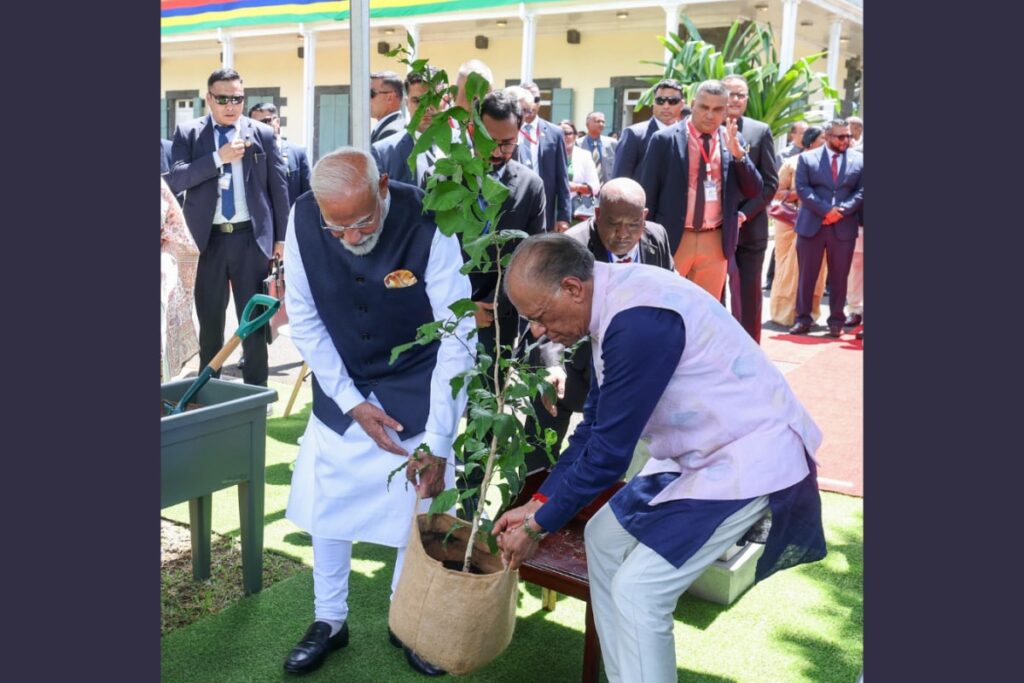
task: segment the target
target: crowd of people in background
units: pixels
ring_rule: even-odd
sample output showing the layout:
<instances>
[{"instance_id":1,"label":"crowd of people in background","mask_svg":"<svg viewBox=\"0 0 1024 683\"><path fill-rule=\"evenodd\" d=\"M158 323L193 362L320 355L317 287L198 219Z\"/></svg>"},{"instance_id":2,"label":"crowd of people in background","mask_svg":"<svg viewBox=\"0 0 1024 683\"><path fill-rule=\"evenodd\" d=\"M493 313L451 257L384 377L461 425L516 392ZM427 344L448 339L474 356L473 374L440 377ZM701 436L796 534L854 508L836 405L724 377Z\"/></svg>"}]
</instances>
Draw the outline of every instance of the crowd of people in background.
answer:
<instances>
[{"instance_id":1,"label":"crowd of people in background","mask_svg":"<svg viewBox=\"0 0 1024 683\"><path fill-rule=\"evenodd\" d=\"M406 130L427 91L430 73L370 73L371 150L342 149L326 155L311 169L306 150L285 140L274 103L246 103L242 76L227 67L209 74L206 98L208 114L177 127L172 141L160 141L164 242L178 258L177 287L167 286L171 326L188 316L192 289L199 328L195 346L202 367L221 349L230 288L238 315L277 262L287 262L292 339L314 373L312 414L297 461L287 516L313 536L315 621L284 662L286 671L309 672L349 641L347 597L351 541L367 540L399 548L393 581L400 575L412 500L383 487L394 458L429 441L445 472L466 393L453 395L446 382L472 360L455 345L423 346L393 370L379 365L391 347L415 337L415 325L443 315L450 300L467 297L476 303L476 339L487 349L547 329L531 360L547 369L558 401L537 401L538 420L557 431L556 458L574 411L597 431L597 417L584 411L595 391L608 396L633 395L607 379L610 371L586 344L566 360L552 309L585 326L565 305L542 311L540 289L499 287L495 272L460 275L460 245L421 215L423 191L444 151L435 146L420 152L411 170L409 156L437 110L424 111L417 131ZM509 189L496 230L515 229L532 236L565 232L577 247L553 242L518 260L524 272L538 259L585 259L597 265L597 282L624 283L622 291L641 296L641 286L660 286L658 303L730 341L722 359L760 345L765 257L770 253L768 318L794 335L808 334L817 320L824 290L829 296L828 336L839 337L847 327L862 334L863 308L863 121L856 117L793 125L778 154L769 126L746 115L750 86L739 73L690 85L666 78L653 87L652 117L609 136L605 112L589 111L582 124L541 118L541 91L534 81L492 90L477 103L467 101L464 84L472 72L495 84L485 63L470 59L457 72L455 97L444 97L440 106L478 106L485 130L497 145L489 160L491 174ZM735 542L768 508L770 495L814 475L810 458L821 435L788 392L786 413L769 419L801 425L800 439L786 438L787 478L769 482L744 474L745 499L718 506L702 523L721 545ZM634 318L680 340L678 351L657 367L699 374L682 348L703 348L707 341L696 330L647 312ZM555 293L619 315L623 301L604 302L589 280L592 268L563 268L573 286ZM244 342L244 382L267 385L267 339L251 334ZM566 509L513 520L532 538L565 522ZM682 574L667 566L660 570L678 593L715 557L709 552ZM406 290L376 289L377 281L404 268L421 275ZM597 619L602 638L616 632L612 593L606 592ZM446 484L418 465L410 473L427 499ZM646 264L660 271L628 286L617 264ZM443 673L391 636L413 669L428 676ZM628 656L605 655L611 680L630 680ZM629 432L630 456L606 456L633 475L647 460L631 460L639 433ZM166 346L173 375L190 349L187 340ZM760 355L754 365L771 388L786 384ZM527 542L503 537L502 546L510 560L521 561ZM610 336L594 346L627 359L631 350ZM682 394L687 387L661 384L655 396ZM674 656L660 650L658 660L674 675ZM642 331L623 329L622 338L645 344ZM645 403L647 412L633 415L639 430L656 407ZM660 553L673 543L656 535L650 544ZM684 495L665 480L660 480L672 501ZM626 533L605 519L603 534ZM747 389L735 382L727 389L738 396ZM561 341L571 344L581 336L566 332ZM544 470L549 462L533 460L529 467ZM714 484L693 489L716 494ZM731 519L728 534L714 531ZM618 571L607 558L602 572Z\"/></svg>"}]
</instances>

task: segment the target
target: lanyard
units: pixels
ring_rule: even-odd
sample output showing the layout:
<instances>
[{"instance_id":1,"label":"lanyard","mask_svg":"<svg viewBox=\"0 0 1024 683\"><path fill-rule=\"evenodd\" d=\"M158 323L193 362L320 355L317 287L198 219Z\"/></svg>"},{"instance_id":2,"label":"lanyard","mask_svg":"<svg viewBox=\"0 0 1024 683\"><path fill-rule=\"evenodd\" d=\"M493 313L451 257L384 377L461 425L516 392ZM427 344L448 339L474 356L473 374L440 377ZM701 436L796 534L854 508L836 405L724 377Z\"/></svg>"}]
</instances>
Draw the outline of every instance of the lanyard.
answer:
<instances>
[{"instance_id":1,"label":"lanyard","mask_svg":"<svg viewBox=\"0 0 1024 683\"><path fill-rule=\"evenodd\" d=\"M691 134L698 140L698 148L705 163L707 177L710 177L712 172L711 160L714 156L714 150L712 153L710 158L704 147L697 131L691 122L688 122L688 126ZM716 145L715 149L717 149L717 139L716 141Z\"/></svg>"},{"instance_id":2,"label":"lanyard","mask_svg":"<svg viewBox=\"0 0 1024 683\"><path fill-rule=\"evenodd\" d=\"M532 137L524 130L520 130L521 134L533 145L537 145L537 138L533 137Z\"/></svg>"}]
</instances>

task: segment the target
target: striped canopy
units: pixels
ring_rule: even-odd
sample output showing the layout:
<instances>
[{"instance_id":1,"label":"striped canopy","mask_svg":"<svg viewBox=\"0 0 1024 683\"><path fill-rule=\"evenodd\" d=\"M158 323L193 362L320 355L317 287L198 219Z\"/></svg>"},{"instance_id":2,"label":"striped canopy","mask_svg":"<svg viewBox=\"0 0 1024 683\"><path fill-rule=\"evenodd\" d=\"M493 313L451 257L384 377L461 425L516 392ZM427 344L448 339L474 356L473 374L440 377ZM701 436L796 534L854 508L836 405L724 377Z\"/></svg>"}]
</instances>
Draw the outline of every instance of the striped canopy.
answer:
<instances>
[{"instance_id":1,"label":"striped canopy","mask_svg":"<svg viewBox=\"0 0 1024 683\"><path fill-rule=\"evenodd\" d=\"M348 20L350 12L350 2L340 0L293 0L287 3L280 0L161 0L161 35L168 35L220 28L329 20ZM371 18L389 18L507 6L516 6L521 3L507 0L371 0L370 14ZM525 0L527 5L552 0Z\"/></svg>"}]
</instances>

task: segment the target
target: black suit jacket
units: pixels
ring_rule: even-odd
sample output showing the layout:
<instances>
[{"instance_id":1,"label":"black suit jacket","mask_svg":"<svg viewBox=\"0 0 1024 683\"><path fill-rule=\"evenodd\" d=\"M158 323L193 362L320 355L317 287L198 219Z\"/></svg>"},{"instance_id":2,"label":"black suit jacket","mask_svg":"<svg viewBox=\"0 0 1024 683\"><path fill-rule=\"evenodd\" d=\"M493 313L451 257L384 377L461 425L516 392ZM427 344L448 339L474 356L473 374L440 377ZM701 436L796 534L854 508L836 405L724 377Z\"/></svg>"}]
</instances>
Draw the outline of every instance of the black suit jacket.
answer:
<instances>
[{"instance_id":1,"label":"black suit jacket","mask_svg":"<svg viewBox=\"0 0 1024 683\"><path fill-rule=\"evenodd\" d=\"M402 116L401 109L381 118L371 133L370 141L371 145L376 142L404 131L405 130L406 122Z\"/></svg>"},{"instance_id":2,"label":"black suit jacket","mask_svg":"<svg viewBox=\"0 0 1024 683\"><path fill-rule=\"evenodd\" d=\"M613 170L613 178L628 177L639 182L644 159L651 136L659 130L657 119L653 118L628 127L622 131L617 148Z\"/></svg>"},{"instance_id":3,"label":"black suit jacket","mask_svg":"<svg viewBox=\"0 0 1024 683\"><path fill-rule=\"evenodd\" d=\"M281 140L280 144L287 162L288 170L288 184L289 206L293 205L299 196L310 190L311 169L305 148Z\"/></svg>"},{"instance_id":4,"label":"black suit jacket","mask_svg":"<svg viewBox=\"0 0 1024 683\"><path fill-rule=\"evenodd\" d=\"M534 170L541 178L544 185L546 206L545 213L547 230L553 231L556 221L571 222L571 200L569 188L567 168L568 164L565 149L563 132L561 128L538 117L534 121L537 140L537 166ZM522 161L528 153L526 145L521 143L519 147L519 160Z\"/></svg>"},{"instance_id":5,"label":"black suit jacket","mask_svg":"<svg viewBox=\"0 0 1024 683\"><path fill-rule=\"evenodd\" d=\"M746 221L739 229L737 244L766 247L768 236L768 216L765 210L772 200L778 188L778 164L770 128L762 122L743 116L738 123L738 128L750 146L747 154L758 171L763 183L762 191L759 195L741 202L738 208L746 217Z\"/></svg>"},{"instance_id":6,"label":"black suit jacket","mask_svg":"<svg viewBox=\"0 0 1024 683\"><path fill-rule=\"evenodd\" d=\"M641 175L641 184L645 190L650 219L663 225L668 233L671 251L675 253L682 239L687 208L689 163L688 154L688 128L685 120L655 134L651 137ZM741 200L757 197L762 191L763 183L748 154L739 162L735 161L725 144L725 126L719 128L719 140L722 152L723 223L722 230L723 251L727 259L733 258L737 241L738 207ZM740 134L739 144L746 142Z\"/></svg>"},{"instance_id":7,"label":"black suit jacket","mask_svg":"<svg viewBox=\"0 0 1024 683\"><path fill-rule=\"evenodd\" d=\"M406 131L399 135L392 135L376 142L371 147L371 153L374 158L381 173L388 173L389 179L409 184L416 185L416 181L408 165L408 160L415 144L413 137Z\"/></svg>"},{"instance_id":8,"label":"black suit jacket","mask_svg":"<svg viewBox=\"0 0 1024 683\"><path fill-rule=\"evenodd\" d=\"M545 232L545 197L543 183L538 175L515 160L508 160L499 178L504 185L509 188L509 194L502 206L502 212L498 221L497 230L520 230L532 235ZM473 301L493 302L497 286L497 271L493 269L493 262L496 258L496 249L491 248L489 255L492 261L492 269L487 272L470 272ZM515 309L503 292L499 292L498 307L503 317L516 315ZM505 244L502 249L503 254L512 253L518 242L514 241Z\"/></svg>"},{"instance_id":9,"label":"black suit jacket","mask_svg":"<svg viewBox=\"0 0 1024 683\"><path fill-rule=\"evenodd\" d=\"M172 164L172 142L169 140L161 139L161 175L164 175L168 173Z\"/></svg>"},{"instance_id":10,"label":"black suit jacket","mask_svg":"<svg viewBox=\"0 0 1024 683\"><path fill-rule=\"evenodd\" d=\"M257 243L268 259L272 258L274 242L284 242L290 205L288 200L287 165L278 148L273 128L243 116L239 118L240 136L249 135L252 143L245 151L242 161L247 205ZM177 126L172 149L173 166L165 178L173 193L186 192L183 208L185 219L200 251L205 251L211 231L213 219L220 193L218 180L219 172L213 157L218 148L212 118L208 115Z\"/></svg>"}]
</instances>

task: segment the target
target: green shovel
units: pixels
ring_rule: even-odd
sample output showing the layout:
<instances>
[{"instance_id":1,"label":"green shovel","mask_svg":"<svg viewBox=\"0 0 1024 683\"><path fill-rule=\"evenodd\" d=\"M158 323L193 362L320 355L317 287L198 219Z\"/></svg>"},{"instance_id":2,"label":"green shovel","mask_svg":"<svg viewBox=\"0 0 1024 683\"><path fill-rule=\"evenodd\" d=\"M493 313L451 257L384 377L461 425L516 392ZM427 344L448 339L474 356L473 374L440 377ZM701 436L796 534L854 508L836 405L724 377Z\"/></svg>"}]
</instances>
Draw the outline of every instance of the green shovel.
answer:
<instances>
[{"instance_id":1,"label":"green shovel","mask_svg":"<svg viewBox=\"0 0 1024 683\"><path fill-rule=\"evenodd\" d=\"M247 303L242 313L240 324L232 336L208 364L199 374L175 406L165 400L164 405L171 415L183 412L185 407L208 381L215 372L219 371L226 360L242 341L256 330L262 327L270 320L280 307L281 301L273 297L262 294L256 294ZM254 319L250 317L257 306L265 306L266 310Z\"/></svg>"}]
</instances>

